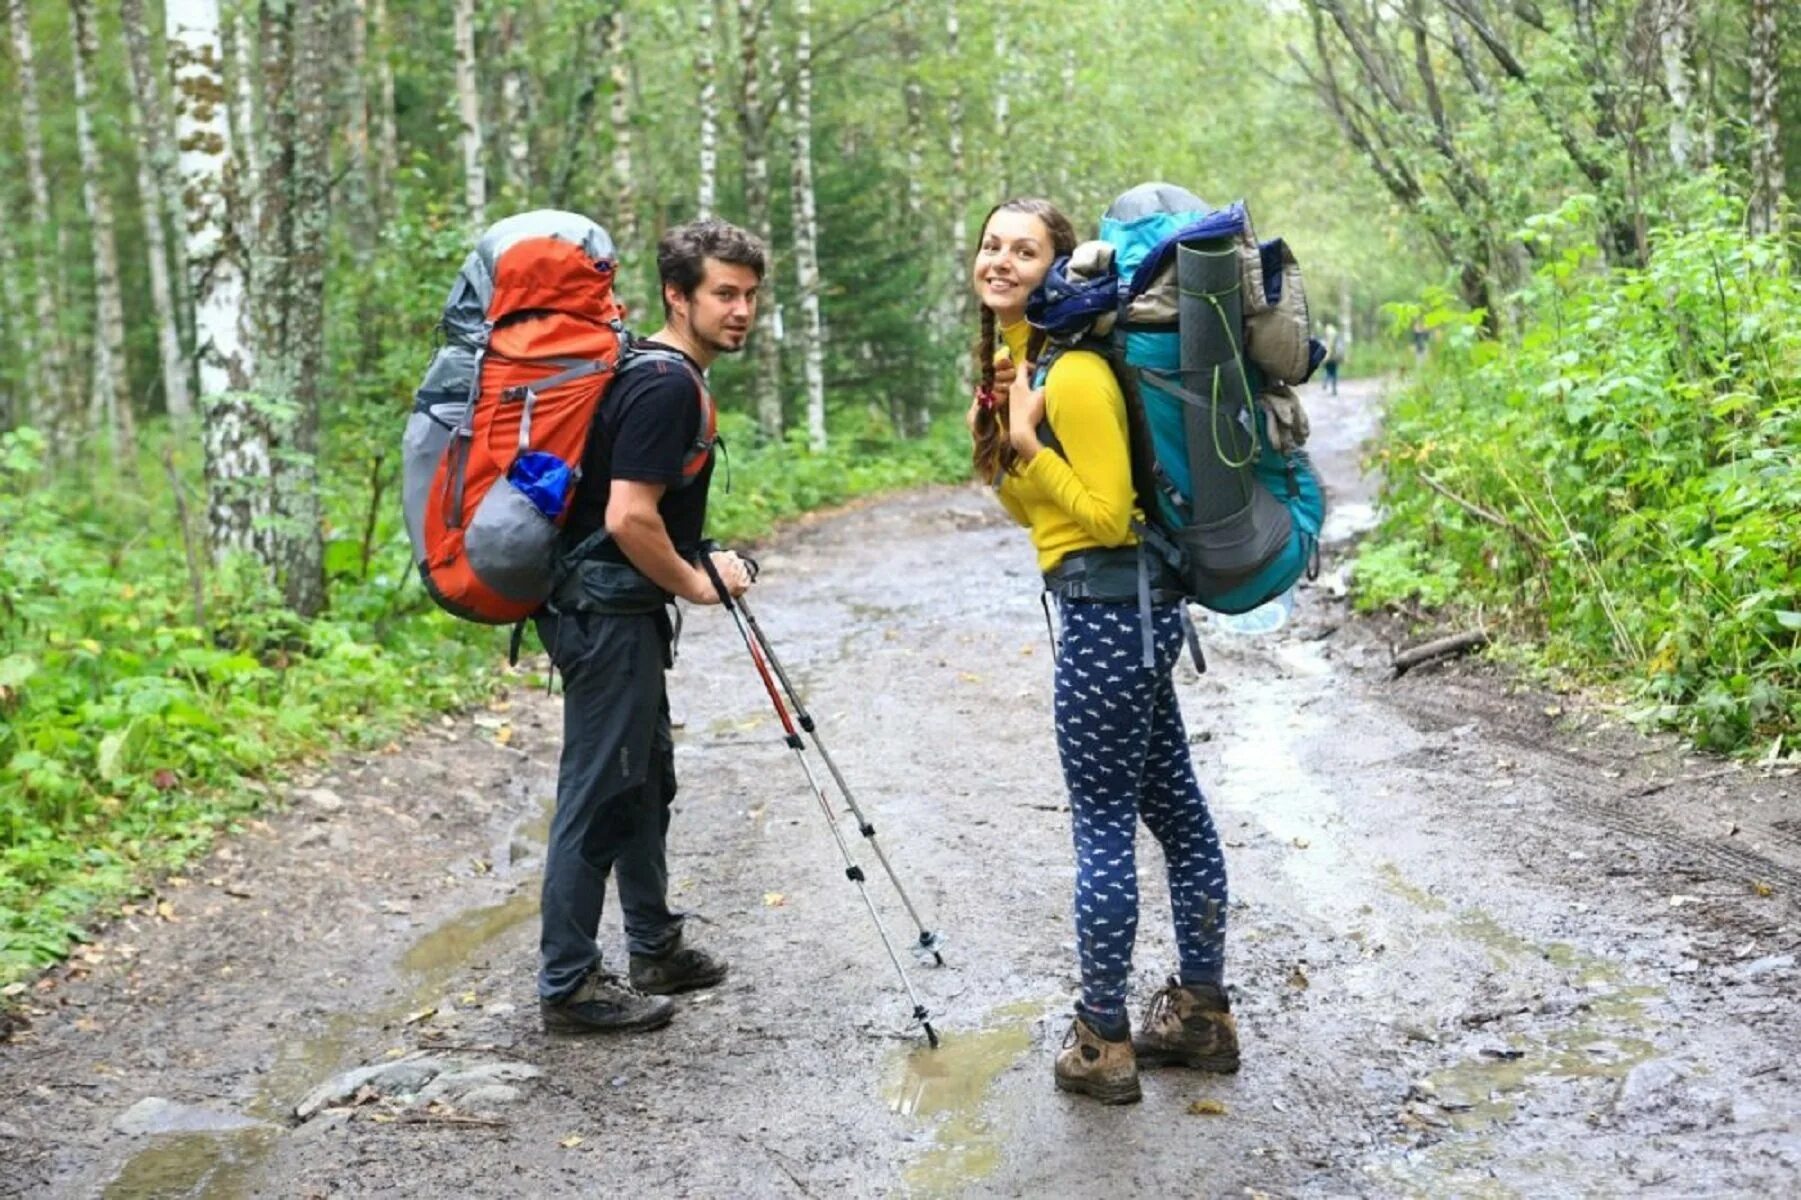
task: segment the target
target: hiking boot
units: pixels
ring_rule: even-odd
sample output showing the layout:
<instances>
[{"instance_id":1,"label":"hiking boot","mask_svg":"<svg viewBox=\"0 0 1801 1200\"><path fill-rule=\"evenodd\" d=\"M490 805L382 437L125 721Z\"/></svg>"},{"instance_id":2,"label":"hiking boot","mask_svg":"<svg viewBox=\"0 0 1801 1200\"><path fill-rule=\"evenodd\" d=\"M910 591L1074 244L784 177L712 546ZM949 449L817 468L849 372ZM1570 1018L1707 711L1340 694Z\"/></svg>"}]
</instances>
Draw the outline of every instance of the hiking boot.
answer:
<instances>
[{"instance_id":1,"label":"hiking boot","mask_svg":"<svg viewBox=\"0 0 1801 1200\"><path fill-rule=\"evenodd\" d=\"M1126 1104L1140 1102L1142 1094L1131 1040L1107 1041L1078 1015L1073 1021L1054 1066L1055 1083L1060 1090L1087 1095L1105 1104Z\"/></svg>"},{"instance_id":2,"label":"hiking boot","mask_svg":"<svg viewBox=\"0 0 1801 1200\"><path fill-rule=\"evenodd\" d=\"M727 962L696 947L687 946L679 936L669 950L655 957L634 954L630 957L629 976L632 986L641 992L666 996L715 986L725 979L729 970Z\"/></svg>"},{"instance_id":3,"label":"hiking boot","mask_svg":"<svg viewBox=\"0 0 1801 1200\"><path fill-rule=\"evenodd\" d=\"M1241 1063L1235 1022L1223 989L1212 985L1184 986L1172 975L1167 985L1153 996L1144 1015L1140 1034L1132 1040L1138 1060L1147 1066L1174 1065L1218 1073L1235 1073Z\"/></svg>"},{"instance_id":4,"label":"hiking boot","mask_svg":"<svg viewBox=\"0 0 1801 1200\"><path fill-rule=\"evenodd\" d=\"M667 1025L674 1014L676 1004L667 998L648 996L597 966L584 979L575 992L558 1001L539 1001L544 1032L556 1035L580 1035L597 1033L650 1031Z\"/></svg>"}]
</instances>

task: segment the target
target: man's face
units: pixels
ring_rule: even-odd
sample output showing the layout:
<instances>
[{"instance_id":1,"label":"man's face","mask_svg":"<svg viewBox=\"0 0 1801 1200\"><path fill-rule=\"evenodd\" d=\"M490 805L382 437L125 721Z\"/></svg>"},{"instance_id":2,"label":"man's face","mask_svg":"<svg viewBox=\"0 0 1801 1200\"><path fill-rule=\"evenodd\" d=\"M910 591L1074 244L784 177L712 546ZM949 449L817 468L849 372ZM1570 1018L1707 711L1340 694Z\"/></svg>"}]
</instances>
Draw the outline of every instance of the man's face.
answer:
<instances>
[{"instance_id":1,"label":"man's face","mask_svg":"<svg viewBox=\"0 0 1801 1200\"><path fill-rule=\"evenodd\" d=\"M703 277L691 296L683 297L674 286L667 289L672 318L686 326L687 333L699 343L709 346L717 353L734 353L741 350L754 323L759 282L757 275L749 266L722 262L709 257L703 260Z\"/></svg>"}]
</instances>

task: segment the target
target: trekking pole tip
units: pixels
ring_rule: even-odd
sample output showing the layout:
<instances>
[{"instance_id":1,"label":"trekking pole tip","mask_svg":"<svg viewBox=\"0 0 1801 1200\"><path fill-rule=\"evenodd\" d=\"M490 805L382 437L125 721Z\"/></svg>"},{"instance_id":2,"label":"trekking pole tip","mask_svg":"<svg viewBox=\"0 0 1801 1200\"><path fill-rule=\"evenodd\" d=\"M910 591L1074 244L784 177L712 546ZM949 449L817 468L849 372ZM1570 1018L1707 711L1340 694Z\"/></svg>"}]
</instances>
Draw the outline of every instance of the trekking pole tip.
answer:
<instances>
[{"instance_id":1,"label":"trekking pole tip","mask_svg":"<svg viewBox=\"0 0 1801 1200\"><path fill-rule=\"evenodd\" d=\"M922 1022L923 1028L926 1034L930 1048L935 1049L940 1048L940 1040L932 1026L929 1022Z\"/></svg>"}]
</instances>

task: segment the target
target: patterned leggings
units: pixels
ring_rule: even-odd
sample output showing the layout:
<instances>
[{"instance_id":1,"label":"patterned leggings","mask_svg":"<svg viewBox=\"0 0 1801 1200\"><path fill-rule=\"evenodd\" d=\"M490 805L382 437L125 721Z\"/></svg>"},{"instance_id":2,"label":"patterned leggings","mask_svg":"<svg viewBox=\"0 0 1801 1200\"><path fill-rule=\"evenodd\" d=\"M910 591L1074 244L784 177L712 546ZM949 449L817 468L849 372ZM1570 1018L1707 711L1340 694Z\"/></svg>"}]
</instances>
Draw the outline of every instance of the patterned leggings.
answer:
<instances>
[{"instance_id":1,"label":"patterned leggings","mask_svg":"<svg viewBox=\"0 0 1801 1200\"><path fill-rule=\"evenodd\" d=\"M1168 605L1153 609L1157 668L1143 667L1140 616L1136 605L1067 601L1061 604L1063 635L1054 672L1057 743L1070 800L1077 867L1075 913L1082 978L1082 1011L1111 1026L1123 1020L1138 914L1138 893L1134 843L1139 816L1161 844L1166 857L1182 983L1219 983L1222 975L1227 893L1224 863L1218 837L1195 775L1171 674L1184 642L1180 606Z\"/></svg>"}]
</instances>

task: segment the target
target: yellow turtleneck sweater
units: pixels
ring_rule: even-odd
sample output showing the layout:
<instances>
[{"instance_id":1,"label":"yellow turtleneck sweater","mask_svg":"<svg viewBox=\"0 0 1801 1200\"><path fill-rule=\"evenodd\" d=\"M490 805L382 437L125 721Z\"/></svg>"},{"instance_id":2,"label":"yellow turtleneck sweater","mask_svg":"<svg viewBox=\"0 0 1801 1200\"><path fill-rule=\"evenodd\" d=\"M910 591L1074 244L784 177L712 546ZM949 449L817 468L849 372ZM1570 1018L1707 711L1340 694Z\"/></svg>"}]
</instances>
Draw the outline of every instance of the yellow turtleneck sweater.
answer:
<instances>
[{"instance_id":1,"label":"yellow turtleneck sweater","mask_svg":"<svg viewBox=\"0 0 1801 1200\"><path fill-rule=\"evenodd\" d=\"M1029 529L1041 572L1052 569L1070 552L1136 543L1130 524L1138 514L1131 478L1128 434L1123 394L1106 359L1090 351L1076 350L1063 353L1053 365L1045 383L1046 417L1063 449L1061 454L1045 446L1016 474L1005 475L998 492L1001 502L1014 519ZM1023 320L999 330L1014 363L1023 365L1031 328Z\"/></svg>"}]
</instances>

